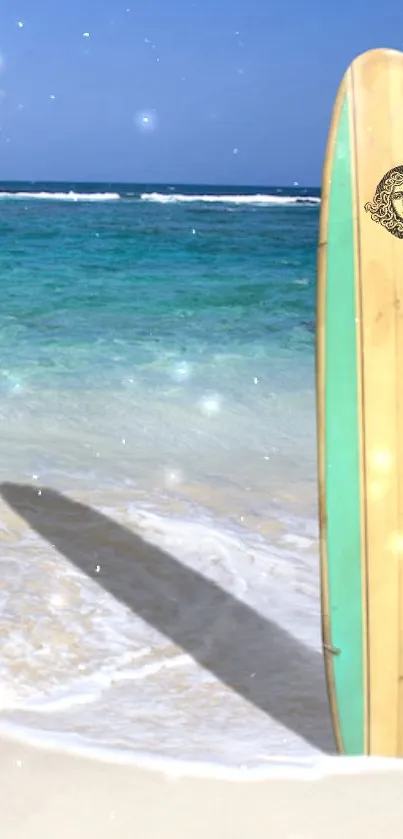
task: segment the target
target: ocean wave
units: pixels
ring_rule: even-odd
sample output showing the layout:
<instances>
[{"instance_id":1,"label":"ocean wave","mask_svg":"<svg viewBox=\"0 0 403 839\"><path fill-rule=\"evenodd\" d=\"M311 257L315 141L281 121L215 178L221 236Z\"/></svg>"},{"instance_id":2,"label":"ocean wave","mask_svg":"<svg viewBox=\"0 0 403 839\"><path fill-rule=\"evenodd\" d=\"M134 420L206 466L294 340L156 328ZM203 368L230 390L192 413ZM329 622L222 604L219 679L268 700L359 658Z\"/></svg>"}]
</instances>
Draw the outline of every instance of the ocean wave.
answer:
<instances>
[{"instance_id":1,"label":"ocean wave","mask_svg":"<svg viewBox=\"0 0 403 839\"><path fill-rule=\"evenodd\" d=\"M226 204L237 206L241 205L262 206L286 206L293 205L312 206L320 203L320 197L305 195L270 195L257 193L253 194L179 194L156 192L131 193L105 192L75 192L74 190L54 192L48 190L40 191L16 191L16 192L0 190L0 200L21 200L28 201L33 200L71 202L112 202L124 199L131 201L139 199L146 202L166 204L187 203Z\"/></svg>"},{"instance_id":2,"label":"ocean wave","mask_svg":"<svg viewBox=\"0 0 403 839\"><path fill-rule=\"evenodd\" d=\"M33 200L73 201L74 202L91 202L114 201L120 200L120 194L110 192L100 193L77 193L72 190L68 192L51 192L47 191L37 192L32 192L28 191L22 192L10 192L0 191L0 199Z\"/></svg>"},{"instance_id":3,"label":"ocean wave","mask_svg":"<svg viewBox=\"0 0 403 839\"><path fill-rule=\"evenodd\" d=\"M315 205L320 203L320 198L313 196L284 196L260 194L246 195L238 194L234 195L206 194L167 194L154 192L152 193L142 193L140 196L141 200L151 202L167 204L168 203L221 203L241 205L243 204L264 206L281 205Z\"/></svg>"}]
</instances>

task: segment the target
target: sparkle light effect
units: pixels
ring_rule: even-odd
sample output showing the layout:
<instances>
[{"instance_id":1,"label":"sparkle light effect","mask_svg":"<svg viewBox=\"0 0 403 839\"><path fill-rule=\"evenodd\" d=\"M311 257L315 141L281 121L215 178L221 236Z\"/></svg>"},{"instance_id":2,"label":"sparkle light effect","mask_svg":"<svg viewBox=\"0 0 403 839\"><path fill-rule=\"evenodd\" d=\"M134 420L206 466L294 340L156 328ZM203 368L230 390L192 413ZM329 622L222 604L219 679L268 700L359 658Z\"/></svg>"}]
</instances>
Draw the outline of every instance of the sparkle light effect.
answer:
<instances>
[{"instance_id":1,"label":"sparkle light effect","mask_svg":"<svg viewBox=\"0 0 403 839\"><path fill-rule=\"evenodd\" d=\"M52 594L49 599L51 604L52 605L57 608L61 608L65 605L65 601L62 595L58 594Z\"/></svg>"},{"instance_id":2,"label":"sparkle light effect","mask_svg":"<svg viewBox=\"0 0 403 839\"><path fill-rule=\"evenodd\" d=\"M371 466L375 469L383 472L387 472L391 469L392 461L391 452L386 449L379 449L371 452L370 456L370 460Z\"/></svg>"},{"instance_id":3,"label":"sparkle light effect","mask_svg":"<svg viewBox=\"0 0 403 839\"><path fill-rule=\"evenodd\" d=\"M158 123L158 119L155 110L151 109L137 112L134 116L133 121L138 129L144 132L150 133L156 129Z\"/></svg>"},{"instance_id":4,"label":"sparkle light effect","mask_svg":"<svg viewBox=\"0 0 403 839\"><path fill-rule=\"evenodd\" d=\"M167 487L174 487L180 485L184 479L183 474L180 469L171 468L167 468L164 472L164 482Z\"/></svg>"},{"instance_id":5,"label":"sparkle light effect","mask_svg":"<svg viewBox=\"0 0 403 839\"><path fill-rule=\"evenodd\" d=\"M391 534L388 541L387 546L388 549L394 552L403 553L403 533L399 532Z\"/></svg>"},{"instance_id":6,"label":"sparkle light effect","mask_svg":"<svg viewBox=\"0 0 403 839\"><path fill-rule=\"evenodd\" d=\"M222 397L218 394L207 394L199 401L199 406L201 410L204 414L208 416L212 416L217 414L221 411Z\"/></svg>"},{"instance_id":7,"label":"sparkle light effect","mask_svg":"<svg viewBox=\"0 0 403 839\"><path fill-rule=\"evenodd\" d=\"M191 367L189 363L184 361L177 364L172 370L171 375L174 380L178 382L183 382L188 380L191 376L192 372Z\"/></svg>"},{"instance_id":8,"label":"sparkle light effect","mask_svg":"<svg viewBox=\"0 0 403 839\"><path fill-rule=\"evenodd\" d=\"M377 500L382 498L385 494L387 489L384 484L378 481L373 481L368 483L368 489L369 495L372 500Z\"/></svg>"},{"instance_id":9,"label":"sparkle light effect","mask_svg":"<svg viewBox=\"0 0 403 839\"><path fill-rule=\"evenodd\" d=\"M387 476L390 472L393 464L391 452L388 449L381 448L370 451L369 460L371 480L369 482L369 491L370 495L373 500L378 500L385 496L388 489L388 481ZM389 547L396 550L396 545L391 543ZM383 481L381 476L384 476Z\"/></svg>"}]
</instances>

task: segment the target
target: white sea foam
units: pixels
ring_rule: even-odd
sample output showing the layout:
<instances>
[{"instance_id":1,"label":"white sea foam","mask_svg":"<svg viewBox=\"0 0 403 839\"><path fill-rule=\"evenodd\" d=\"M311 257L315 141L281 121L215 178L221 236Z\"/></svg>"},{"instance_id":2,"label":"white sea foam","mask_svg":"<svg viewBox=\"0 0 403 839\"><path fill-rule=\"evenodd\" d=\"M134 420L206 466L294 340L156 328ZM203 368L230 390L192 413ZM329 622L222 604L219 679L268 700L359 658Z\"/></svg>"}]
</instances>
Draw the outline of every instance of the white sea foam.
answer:
<instances>
[{"instance_id":1,"label":"white sea foam","mask_svg":"<svg viewBox=\"0 0 403 839\"><path fill-rule=\"evenodd\" d=\"M244 529L221 523L192 507L192 514L166 515L139 507L135 500L108 488L108 492L80 496L83 501L133 533L133 550L142 543L149 545L144 579L145 599L161 599L161 612L172 609L178 631L191 645L164 634L164 626L145 622L146 616L127 601L132 571L127 567L113 593L85 574L76 564L15 520L13 512L2 505L0 515L4 528L0 600L3 643L0 667L2 724L55 734L61 746L75 730L83 747L141 752L191 760L209 759L231 765L265 763L275 754L308 758L321 751L318 743L303 743L306 727L322 732L319 740L326 741L327 707L321 664L315 665L320 644L316 561L312 561L310 531L304 519L284 522L276 540L274 531L270 542ZM213 669L200 666L203 659L209 660L218 643L222 648L223 660L236 652L240 681L251 676L270 699L266 714L252 705L222 682ZM298 681L300 655L306 657L313 700L306 696L306 686L290 690L271 655L269 642L282 645ZM95 533L90 548L108 581L109 549L100 548ZM303 722L301 734L287 728L287 718L294 719L293 701ZM244 622L241 645L233 640L235 611ZM285 715L275 713L277 707L289 708ZM177 734L185 730L185 743ZM221 735L228 728L231 738Z\"/></svg>"},{"instance_id":2,"label":"white sea foam","mask_svg":"<svg viewBox=\"0 0 403 839\"><path fill-rule=\"evenodd\" d=\"M50 192L46 191L36 192L25 191L19 192L12 192L0 191L0 199L29 200L46 200L61 201L84 202L91 202L114 201L120 200L120 195L117 193L78 193L71 190L68 192Z\"/></svg>"},{"instance_id":3,"label":"white sea foam","mask_svg":"<svg viewBox=\"0 0 403 839\"><path fill-rule=\"evenodd\" d=\"M267 206L308 206L320 204L320 198L313 196L288 196L257 194L244 195L240 194L169 194L154 192L150 193L141 193L140 199L146 202L166 204L187 203L203 203L212 204L216 203L238 205ZM122 196L115 192L103 192L99 193L77 192L71 190L67 192L33 191L20 191L16 192L0 191L0 200L29 200L83 202L111 202L121 200ZM129 196L134 198L134 193Z\"/></svg>"},{"instance_id":4,"label":"white sea foam","mask_svg":"<svg viewBox=\"0 0 403 839\"><path fill-rule=\"evenodd\" d=\"M142 193L140 197L144 201L167 204L168 203L223 203L240 205L243 204L265 206L280 205L311 205L320 203L320 198L313 196L286 196L258 194L245 195L239 194L233 195L229 194L225 195L205 194L168 194L154 192L150 193Z\"/></svg>"}]
</instances>

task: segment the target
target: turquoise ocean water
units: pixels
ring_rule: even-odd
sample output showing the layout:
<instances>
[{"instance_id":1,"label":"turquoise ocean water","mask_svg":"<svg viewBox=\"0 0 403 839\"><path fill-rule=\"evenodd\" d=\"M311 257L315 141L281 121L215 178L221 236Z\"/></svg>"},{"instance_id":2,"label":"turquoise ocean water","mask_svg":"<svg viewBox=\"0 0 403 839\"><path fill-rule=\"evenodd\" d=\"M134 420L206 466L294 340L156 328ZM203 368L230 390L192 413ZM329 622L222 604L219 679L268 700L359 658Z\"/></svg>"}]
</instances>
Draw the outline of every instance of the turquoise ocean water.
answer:
<instances>
[{"instance_id":1,"label":"turquoise ocean water","mask_svg":"<svg viewBox=\"0 0 403 839\"><path fill-rule=\"evenodd\" d=\"M315 272L319 190L292 188L255 189L95 184L0 184L0 470L3 498L0 509L0 625L3 642L0 654L0 725L28 736L51 737L62 744L211 762L261 764L275 756L304 757L333 749L320 652L314 380Z\"/></svg>"}]
</instances>

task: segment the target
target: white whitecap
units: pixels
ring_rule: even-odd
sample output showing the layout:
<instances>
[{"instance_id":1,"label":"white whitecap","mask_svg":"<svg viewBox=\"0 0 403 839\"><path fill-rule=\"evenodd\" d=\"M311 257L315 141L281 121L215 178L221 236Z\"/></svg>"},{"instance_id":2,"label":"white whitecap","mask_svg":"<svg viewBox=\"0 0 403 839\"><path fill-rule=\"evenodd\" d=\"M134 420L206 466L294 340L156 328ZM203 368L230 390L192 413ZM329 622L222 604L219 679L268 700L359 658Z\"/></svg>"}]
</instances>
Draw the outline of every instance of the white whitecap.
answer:
<instances>
[{"instance_id":1,"label":"white whitecap","mask_svg":"<svg viewBox=\"0 0 403 839\"><path fill-rule=\"evenodd\" d=\"M37 192L12 192L0 191L0 199L19 200L48 200L57 201L88 202L115 201L120 199L119 193L77 193L72 190L68 192L49 192L45 191Z\"/></svg>"},{"instance_id":2,"label":"white whitecap","mask_svg":"<svg viewBox=\"0 0 403 839\"><path fill-rule=\"evenodd\" d=\"M154 192L150 193L142 193L140 197L144 201L167 204L168 203L221 203L241 205L257 205L261 206L284 205L311 205L320 203L320 198L313 196L284 196L260 194L241 195L193 194L169 194Z\"/></svg>"}]
</instances>

